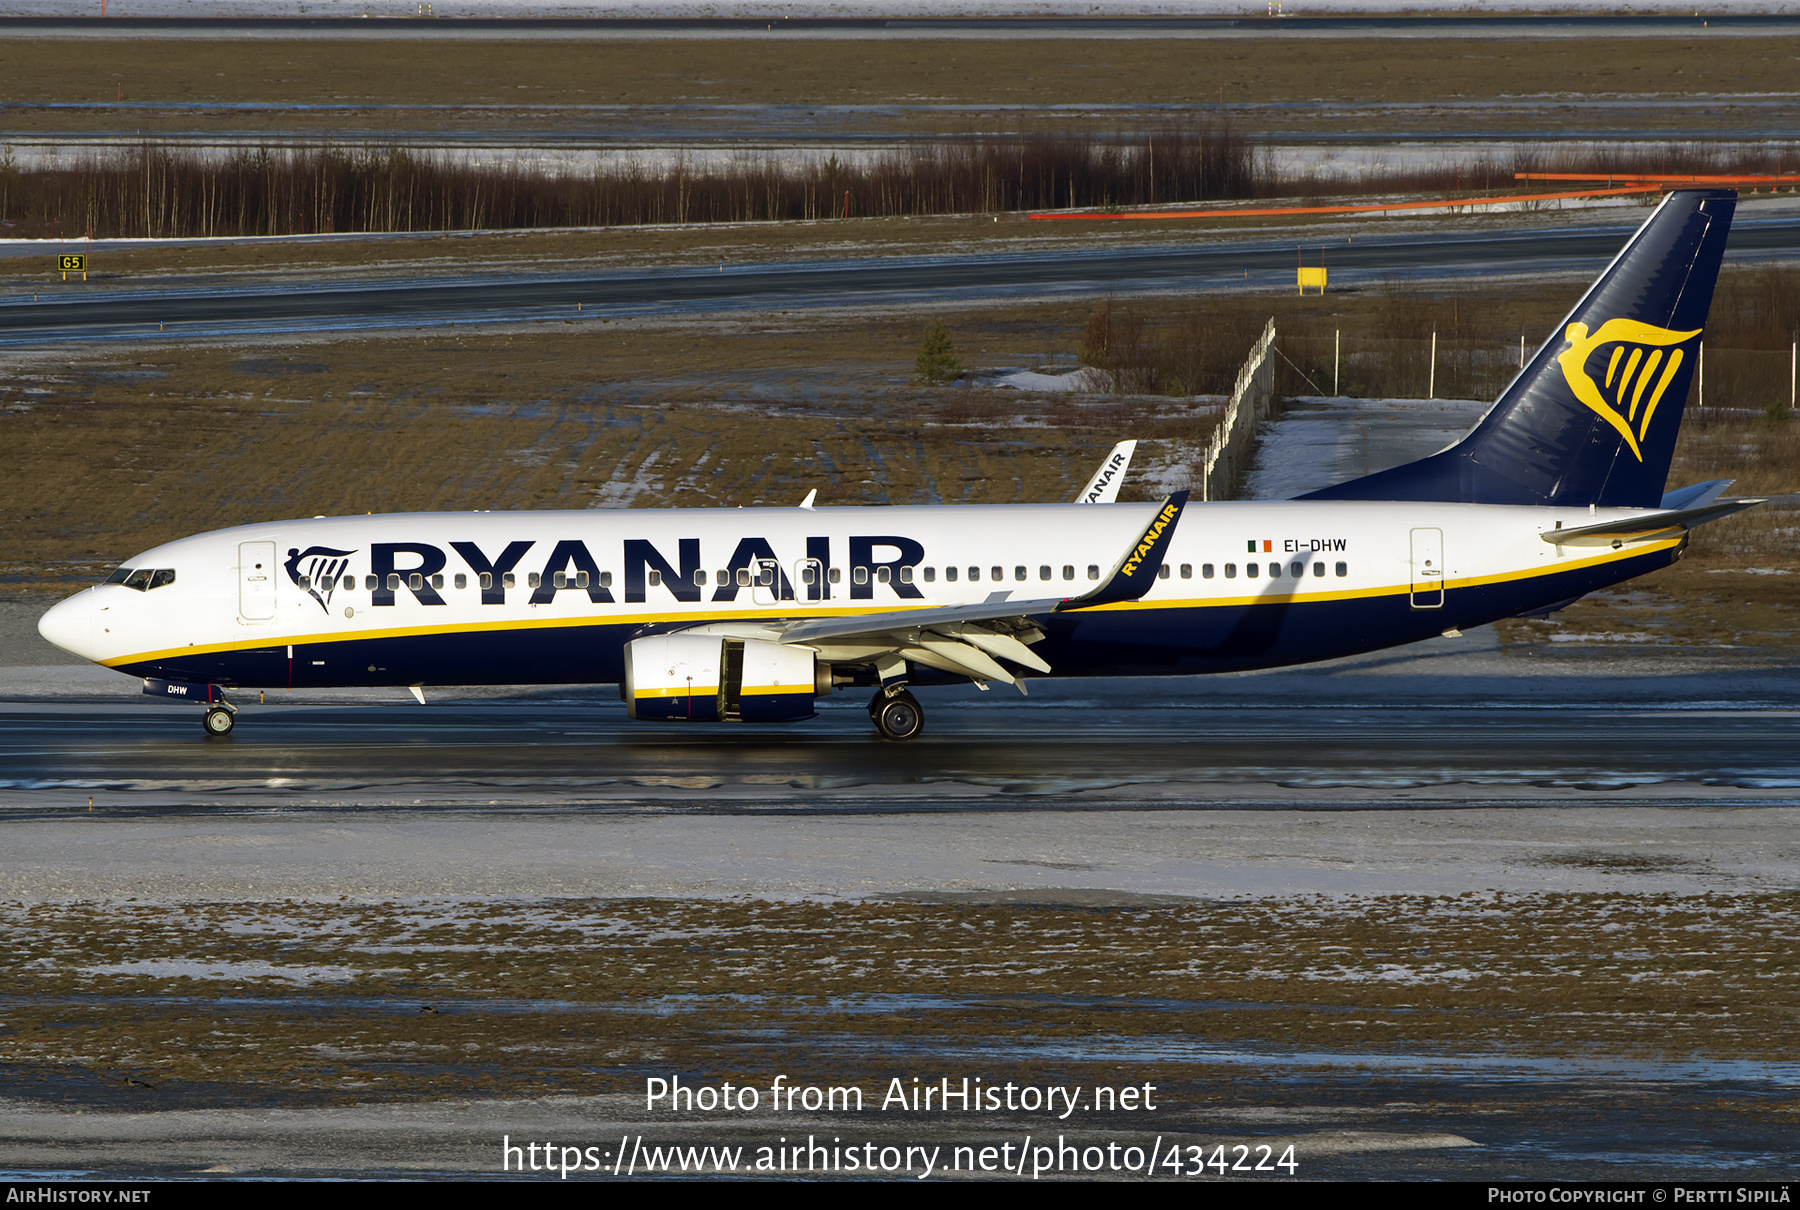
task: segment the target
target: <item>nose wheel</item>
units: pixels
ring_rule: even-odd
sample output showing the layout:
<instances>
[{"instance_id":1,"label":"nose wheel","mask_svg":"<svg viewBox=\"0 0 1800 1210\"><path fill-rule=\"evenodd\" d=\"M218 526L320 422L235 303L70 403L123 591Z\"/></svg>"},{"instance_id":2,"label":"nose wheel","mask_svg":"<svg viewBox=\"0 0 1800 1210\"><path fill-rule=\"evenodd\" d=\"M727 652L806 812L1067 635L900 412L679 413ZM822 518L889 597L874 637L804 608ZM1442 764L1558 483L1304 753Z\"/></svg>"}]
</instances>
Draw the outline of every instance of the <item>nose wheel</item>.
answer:
<instances>
[{"instance_id":1,"label":"nose wheel","mask_svg":"<svg viewBox=\"0 0 1800 1210\"><path fill-rule=\"evenodd\" d=\"M917 699L909 692L903 690L889 697L885 691L878 692L869 707L870 718L883 738L894 741L905 741L916 737L922 729L923 711Z\"/></svg>"},{"instance_id":2,"label":"nose wheel","mask_svg":"<svg viewBox=\"0 0 1800 1210\"><path fill-rule=\"evenodd\" d=\"M230 734L234 727L234 710L222 705L208 707L203 716L203 728L209 736L224 736Z\"/></svg>"}]
</instances>

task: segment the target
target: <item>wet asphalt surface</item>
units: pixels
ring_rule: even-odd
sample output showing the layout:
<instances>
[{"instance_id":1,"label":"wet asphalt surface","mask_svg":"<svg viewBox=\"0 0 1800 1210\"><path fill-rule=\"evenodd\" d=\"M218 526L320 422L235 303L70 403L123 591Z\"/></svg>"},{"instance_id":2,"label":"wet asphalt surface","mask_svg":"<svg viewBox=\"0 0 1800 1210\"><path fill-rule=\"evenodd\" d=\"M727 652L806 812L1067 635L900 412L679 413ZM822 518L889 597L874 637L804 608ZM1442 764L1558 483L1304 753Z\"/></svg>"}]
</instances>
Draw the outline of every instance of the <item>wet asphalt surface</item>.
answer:
<instances>
[{"instance_id":1,"label":"wet asphalt surface","mask_svg":"<svg viewBox=\"0 0 1800 1210\"><path fill-rule=\"evenodd\" d=\"M1388 806L1425 796L1451 804L1602 797L1613 802L1767 803L1800 786L1800 707L1779 684L1746 696L1725 680L1673 677L1659 697L1635 696L1631 685L1570 684L1571 692L1525 700L1483 696L1369 699L1367 685L1349 686L1344 700L1291 700L1253 680L1041 685L1034 697L923 689L926 734L910 743L883 743L871 729L859 695L828 698L816 719L778 726L642 724L628 721L610 689L573 690L507 699L298 705L246 695L233 735L210 739L200 729L199 712L152 700L0 702L0 787L37 791L267 792L285 799L303 791L331 792L349 801L495 799L523 807L548 803L631 810L636 790L682 791L699 809L962 810L1132 805Z\"/></svg>"},{"instance_id":2,"label":"wet asphalt surface","mask_svg":"<svg viewBox=\"0 0 1800 1210\"><path fill-rule=\"evenodd\" d=\"M1082 297L1114 291L1243 289L1291 285L1294 246L1290 241L1213 243L985 256L846 259L819 263L658 268L654 271L361 282L350 279L256 287L165 289L61 289L54 295L15 290L0 294L0 347L108 339L192 339L219 335L384 328L405 325L495 323L576 317L583 323L621 317L820 307L873 307L930 302ZM1373 282L1404 274L1450 277L1492 273L1599 273L1643 217L1635 212L1618 224L1500 233L1438 232L1367 238L1331 248L1333 275ZM1733 228L1729 257L1759 260L1790 257L1800 244L1800 217L1740 220Z\"/></svg>"}]
</instances>

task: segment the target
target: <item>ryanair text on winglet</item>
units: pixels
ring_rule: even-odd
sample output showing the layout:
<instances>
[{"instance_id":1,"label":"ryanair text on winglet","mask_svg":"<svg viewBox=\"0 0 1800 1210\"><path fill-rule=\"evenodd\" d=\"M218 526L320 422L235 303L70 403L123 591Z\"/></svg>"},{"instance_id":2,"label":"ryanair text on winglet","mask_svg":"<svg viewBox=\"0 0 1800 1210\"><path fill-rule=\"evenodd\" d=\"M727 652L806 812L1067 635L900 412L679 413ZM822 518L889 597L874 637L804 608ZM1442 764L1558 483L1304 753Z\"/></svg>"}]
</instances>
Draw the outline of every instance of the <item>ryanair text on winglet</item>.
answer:
<instances>
[{"instance_id":1,"label":"ryanair text on winglet","mask_svg":"<svg viewBox=\"0 0 1800 1210\"><path fill-rule=\"evenodd\" d=\"M1132 554L1120 569L1120 574L1128 577L1132 576L1142 563L1144 557L1155 548L1155 544L1164 532L1173 522L1180 510L1174 503L1165 504L1157 518L1147 530Z\"/></svg>"}]
</instances>

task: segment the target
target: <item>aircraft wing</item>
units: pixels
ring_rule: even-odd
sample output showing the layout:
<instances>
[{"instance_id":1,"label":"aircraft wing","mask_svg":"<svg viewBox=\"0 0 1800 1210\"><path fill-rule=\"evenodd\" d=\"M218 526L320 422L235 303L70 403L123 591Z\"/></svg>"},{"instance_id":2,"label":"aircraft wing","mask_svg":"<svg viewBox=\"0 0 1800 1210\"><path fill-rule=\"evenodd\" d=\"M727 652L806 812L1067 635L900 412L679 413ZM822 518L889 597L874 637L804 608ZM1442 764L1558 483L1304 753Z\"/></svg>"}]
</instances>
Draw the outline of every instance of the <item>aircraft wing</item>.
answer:
<instances>
[{"instance_id":1,"label":"aircraft wing","mask_svg":"<svg viewBox=\"0 0 1800 1210\"><path fill-rule=\"evenodd\" d=\"M1154 583L1188 495L1184 490L1167 497L1146 529L1124 551L1105 580L1090 592L1071 598L1009 599L1009 593L995 593L982 603L885 611L851 616L799 620L785 627L779 639L782 644L851 648L874 663L909 661L983 682L996 679L1024 690L1023 682L996 661L1001 659L1048 674L1052 668L1028 647L1045 637L1034 619L1050 614L1140 599Z\"/></svg>"},{"instance_id":2,"label":"aircraft wing","mask_svg":"<svg viewBox=\"0 0 1800 1210\"><path fill-rule=\"evenodd\" d=\"M1647 541L1675 535L1697 526L1766 502L1766 498L1737 498L1721 500L1695 508L1649 512L1639 516L1575 528L1545 530L1540 533L1541 540L1554 545L1599 546L1616 546L1628 541Z\"/></svg>"},{"instance_id":3,"label":"aircraft wing","mask_svg":"<svg viewBox=\"0 0 1800 1210\"><path fill-rule=\"evenodd\" d=\"M1008 593L997 593L981 604L889 611L845 617L823 618L798 622L784 630L780 641L787 644L820 642L825 640L867 636L949 623L974 623L1039 616L1057 611L1067 602L1066 598L1008 600Z\"/></svg>"}]
</instances>

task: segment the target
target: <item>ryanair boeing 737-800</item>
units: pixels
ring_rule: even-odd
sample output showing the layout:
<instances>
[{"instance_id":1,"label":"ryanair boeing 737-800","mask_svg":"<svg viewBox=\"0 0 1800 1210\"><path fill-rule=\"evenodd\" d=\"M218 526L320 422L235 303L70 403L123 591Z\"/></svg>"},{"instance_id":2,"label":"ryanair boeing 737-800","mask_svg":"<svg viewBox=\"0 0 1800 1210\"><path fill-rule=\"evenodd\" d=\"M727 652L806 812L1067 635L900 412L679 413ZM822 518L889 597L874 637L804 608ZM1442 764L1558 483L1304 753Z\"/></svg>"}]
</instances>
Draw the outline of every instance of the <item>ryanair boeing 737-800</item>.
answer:
<instances>
[{"instance_id":1,"label":"ryanair boeing 737-800","mask_svg":"<svg viewBox=\"0 0 1800 1210\"><path fill-rule=\"evenodd\" d=\"M230 689L389 686L492 684L617 683L633 720L777 722L813 716L816 697L859 685L874 690L869 713L883 737L918 735L923 713L908 686L956 682L1024 684L1026 675L1116 677L1251 669L1304 663L1404 644L1504 618L1543 612L1677 560L1693 527L1760 501L1719 499L1724 482L1665 492L1668 470L1736 202L1729 190L1669 194L1476 427L1459 443L1424 459L1283 502L1113 503L1129 448L1118 449L1076 504L1026 506L812 507L763 508L404 514L277 521L190 537L148 551L42 617L39 631L58 647L144 680L146 693L201 703L209 734L233 729Z\"/></svg>"}]
</instances>

